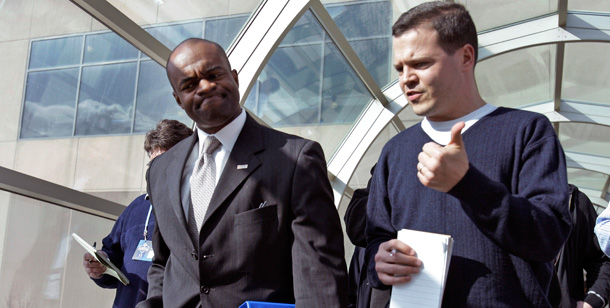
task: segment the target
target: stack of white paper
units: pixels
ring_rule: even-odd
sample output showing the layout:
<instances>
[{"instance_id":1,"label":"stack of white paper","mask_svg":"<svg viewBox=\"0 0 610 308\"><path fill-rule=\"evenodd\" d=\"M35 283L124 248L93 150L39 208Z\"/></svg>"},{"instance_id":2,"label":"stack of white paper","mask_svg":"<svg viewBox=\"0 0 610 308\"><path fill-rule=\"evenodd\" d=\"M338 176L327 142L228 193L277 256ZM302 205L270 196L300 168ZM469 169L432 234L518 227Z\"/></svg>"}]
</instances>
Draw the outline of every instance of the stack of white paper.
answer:
<instances>
[{"instance_id":1,"label":"stack of white paper","mask_svg":"<svg viewBox=\"0 0 610 308\"><path fill-rule=\"evenodd\" d=\"M406 283L393 286L390 303L390 308L405 308L410 307L429 308L436 308L441 307L442 299L451 256L453 240L450 235L447 235L404 229L398 232L397 238L415 250L417 256L423 263L419 273L411 275L413 279Z\"/></svg>"}]
</instances>

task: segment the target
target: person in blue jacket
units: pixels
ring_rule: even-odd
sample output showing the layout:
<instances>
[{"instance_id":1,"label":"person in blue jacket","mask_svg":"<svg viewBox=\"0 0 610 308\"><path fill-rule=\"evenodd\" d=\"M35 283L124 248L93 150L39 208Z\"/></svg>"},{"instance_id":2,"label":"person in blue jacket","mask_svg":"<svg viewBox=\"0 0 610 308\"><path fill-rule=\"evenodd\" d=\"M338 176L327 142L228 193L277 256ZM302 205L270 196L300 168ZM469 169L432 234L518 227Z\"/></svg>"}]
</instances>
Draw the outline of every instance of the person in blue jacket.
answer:
<instances>
[{"instance_id":1,"label":"person in blue jacket","mask_svg":"<svg viewBox=\"0 0 610 308\"><path fill-rule=\"evenodd\" d=\"M96 284L103 288L117 288L113 308L134 308L138 302L146 299L148 287L147 274L153 254L151 241L152 237L152 231L155 226L155 218L147 195L143 194L137 197L123 212L116 221L110 234L103 239L100 252L107 255L112 262L129 278L129 284L124 285L115 277L108 275L104 275L105 267L101 264L89 253L85 253L83 259L83 265L87 273ZM192 130L179 121L166 119L159 122L155 128L146 134L144 148L151 160L160 155L185 138L192 134Z\"/></svg>"}]
</instances>

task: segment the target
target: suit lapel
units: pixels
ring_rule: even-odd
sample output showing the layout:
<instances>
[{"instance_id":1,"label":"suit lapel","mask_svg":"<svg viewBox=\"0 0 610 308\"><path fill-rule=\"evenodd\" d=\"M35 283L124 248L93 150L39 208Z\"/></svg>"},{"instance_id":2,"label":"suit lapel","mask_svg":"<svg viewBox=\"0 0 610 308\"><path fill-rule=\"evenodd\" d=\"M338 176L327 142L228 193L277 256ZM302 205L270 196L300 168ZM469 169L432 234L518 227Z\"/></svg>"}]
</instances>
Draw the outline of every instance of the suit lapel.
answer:
<instances>
[{"instance_id":1,"label":"suit lapel","mask_svg":"<svg viewBox=\"0 0 610 308\"><path fill-rule=\"evenodd\" d=\"M247 114L247 118L243 128L232 150L222 173L210 202L203 224L205 224L209 218L248 176L260 166L261 162L256 154L264 150L264 146L262 138L261 126Z\"/></svg>"},{"instance_id":2,"label":"suit lapel","mask_svg":"<svg viewBox=\"0 0 610 308\"><path fill-rule=\"evenodd\" d=\"M182 203L182 196L181 192L182 180L182 173L193 147L197 140L197 133L195 132L190 138L189 142L185 142L179 145L181 147L172 152L173 156L166 170L166 175L168 186L168 191L169 199L172 205L174 212L182 227L178 229L185 231L184 238L190 239L190 236L188 235L186 218L185 213L188 213L188 204L184 205Z\"/></svg>"}]
</instances>

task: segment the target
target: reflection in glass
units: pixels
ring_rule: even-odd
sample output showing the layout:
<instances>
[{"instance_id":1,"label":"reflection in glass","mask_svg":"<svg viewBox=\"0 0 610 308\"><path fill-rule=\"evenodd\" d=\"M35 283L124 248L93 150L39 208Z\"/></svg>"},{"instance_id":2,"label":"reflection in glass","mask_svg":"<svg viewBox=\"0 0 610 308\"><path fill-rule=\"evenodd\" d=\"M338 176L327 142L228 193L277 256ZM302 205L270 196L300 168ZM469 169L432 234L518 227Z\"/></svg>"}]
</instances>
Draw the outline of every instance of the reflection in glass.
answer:
<instances>
[{"instance_id":1,"label":"reflection in glass","mask_svg":"<svg viewBox=\"0 0 610 308\"><path fill-rule=\"evenodd\" d=\"M390 64L392 58L391 43L391 38L387 37L388 38L370 39L364 40L350 41L350 44L368 71L372 76L378 85L378 86L382 88L390 82L393 70Z\"/></svg>"},{"instance_id":2,"label":"reflection in glass","mask_svg":"<svg viewBox=\"0 0 610 308\"><path fill-rule=\"evenodd\" d=\"M564 150L569 151L594 155L606 156L607 157L610 152L610 143L608 143L608 136L610 136L610 127L604 125L600 125L585 123L579 123L571 122L569 123L561 123L559 126L559 138Z\"/></svg>"},{"instance_id":3,"label":"reflection in glass","mask_svg":"<svg viewBox=\"0 0 610 308\"><path fill-rule=\"evenodd\" d=\"M144 29L149 33L167 47L172 50L181 42L186 39L194 37L201 38L203 29L203 22L198 21L195 22L165 26L156 26Z\"/></svg>"},{"instance_id":4,"label":"reflection in glass","mask_svg":"<svg viewBox=\"0 0 610 308\"><path fill-rule=\"evenodd\" d=\"M137 59L139 51L125 40L111 31L110 33L105 33L86 36L85 46L84 63L96 63L110 61L124 60Z\"/></svg>"},{"instance_id":5,"label":"reflection in glass","mask_svg":"<svg viewBox=\"0 0 610 308\"><path fill-rule=\"evenodd\" d=\"M88 135L130 133L133 116L134 93L136 78L136 63L128 63L99 66L92 66L83 68L77 117L76 128L76 135Z\"/></svg>"},{"instance_id":6,"label":"reflection in glass","mask_svg":"<svg viewBox=\"0 0 610 308\"><path fill-rule=\"evenodd\" d=\"M509 52L477 63L475 70L476 80L483 99L492 105L510 107L520 107L537 103L551 101L553 96L554 86L555 49L554 45L545 45Z\"/></svg>"},{"instance_id":7,"label":"reflection in glass","mask_svg":"<svg viewBox=\"0 0 610 308\"><path fill-rule=\"evenodd\" d=\"M31 48L29 68L30 69L51 68L72 65L76 65L80 63L82 44L82 36L74 36L58 39L54 39L35 41L31 42Z\"/></svg>"},{"instance_id":8,"label":"reflection in glass","mask_svg":"<svg viewBox=\"0 0 610 308\"><path fill-rule=\"evenodd\" d=\"M272 126L293 126L319 123L320 85L321 55L321 45L286 47L277 49L268 62L257 82L258 86L256 114Z\"/></svg>"},{"instance_id":9,"label":"reflection in glass","mask_svg":"<svg viewBox=\"0 0 610 308\"><path fill-rule=\"evenodd\" d=\"M226 50L230 45L240 31L243 26L247 20L248 16L240 16L242 17L229 18L217 19L206 21L205 26L205 38L209 40L213 41L219 44L222 48Z\"/></svg>"},{"instance_id":10,"label":"reflection in glass","mask_svg":"<svg viewBox=\"0 0 610 308\"><path fill-rule=\"evenodd\" d=\"M136 112L134 133L143 133L155 127L156 123L162 119L174 119L182 122L189 126L192 125L192 121L178 105L172 94L172 89L166 76L165 69L157 63L149 60L141 62L136 103Z\"/></svg>"},{"instance_id":11,"label":"reflection in glass","mask_svg":"<svg viewBox=\"0 0 610 308\"><path fill-rule=\"evenodd\" d=\"M391 34L392 16L392 10L390 1L384 1L371 3L351 4L347 3L340 5L327 7L328 12L343 34L348 40L356 38L372 37L376 36L387 37Z\"/></svg>"},{"instance_id":12,"label":"reflection in glass","mask_svg":"<svg viewBox=\"0 0 610 308\"><path fill-rule=\"evenodd\" d=\"M323 29L311 12L307 11L297 22L285 37L279 46L286 46L297 43L299 44L312 43L322 43L325 34Z\"/></svg>"},{"instance_id":13,"label":"reflection in glass","mask_svg":"<svg viewBox=\"0 0 610 308\"><path fill-rule=\"evenodd\" d=\"M73 132L74 117L75 113L76 92L78 80L78 69L66 69L64 70L58 70L29 73L27 77L27 85L25 96L25 101L22 118L20 138L46 137L60 137L71 136Z\"/></svg>"},{"instance_id":14,"label":"reflection in glass","mask_svg":"<svg viewBox=\"0 0 610 308\"><path fill-rule=\"evenodd\" d=\"M331 43L325 44L324 70L324 74L322 94L322 106L321 123L327 123L340 124L344 123L349 124L353 123L372 97L362 82L349 65L336 46Z\"/></svg>"},{"instance_id":15,"label":"reflection in glass","mask_svg":"<svg viewBox=\"0 0 610 308\"><path fill-rule=\"evenodd\" d=\"M571 43L565 45L565 56L564 79L562 93L563 99L610 104L610 70L610 64L607 56L610 52L610 45L606 43Z\"/></svg>"}]
</instances>

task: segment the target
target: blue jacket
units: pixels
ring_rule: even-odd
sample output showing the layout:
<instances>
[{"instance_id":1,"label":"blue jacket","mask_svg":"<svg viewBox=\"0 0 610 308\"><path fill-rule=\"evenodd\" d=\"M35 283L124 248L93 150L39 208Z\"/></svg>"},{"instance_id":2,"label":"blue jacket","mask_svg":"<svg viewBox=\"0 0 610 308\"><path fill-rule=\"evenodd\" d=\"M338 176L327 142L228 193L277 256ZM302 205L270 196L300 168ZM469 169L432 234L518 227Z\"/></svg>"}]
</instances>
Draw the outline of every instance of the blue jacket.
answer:
<instances>
[{"instance_id":1,"label":"blue jacket","mask_svg":"<svg viewBox=\"0 0 610 308\"><path fill-rule=\"evenodd\" d=\"M136 260L132 259L133 255L140 240L144 239L143 232L144 234L145 224L151 204L143 194L136 198L123 212L115 223L112 230L108 236L103 239L103 246L101 250L105 252L113 263L126 275L130 282L128 285L124 285L115 278L109 275L104 275L99 279L92 279L95 283L104 288L116 288L117 290L113 308L134 308L138 302L146 299L148 287L147 274L149 268L152 262ZM155 226L155 218L153 213L151 212L147 230L148 230L147 240L152 240L152 232Z\"/></svg>"}]
</instances>

